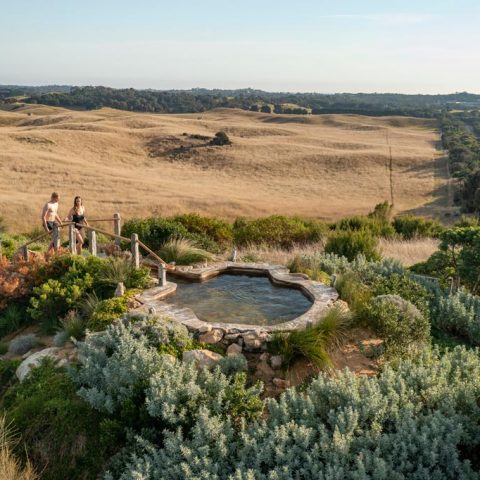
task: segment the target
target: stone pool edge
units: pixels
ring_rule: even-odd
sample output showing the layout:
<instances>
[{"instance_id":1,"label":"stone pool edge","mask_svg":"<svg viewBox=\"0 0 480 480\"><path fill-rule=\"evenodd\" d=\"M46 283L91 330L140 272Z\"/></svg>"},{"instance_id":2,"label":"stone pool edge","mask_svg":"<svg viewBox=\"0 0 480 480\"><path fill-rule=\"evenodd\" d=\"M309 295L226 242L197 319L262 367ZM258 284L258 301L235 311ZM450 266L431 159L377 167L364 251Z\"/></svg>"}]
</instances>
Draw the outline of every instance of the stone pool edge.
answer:
<instances>
[{"instance_id":1,"label":"stone pool edge","mask_svg":"<svg viewBox=\"0 0 480 480\"><path fill-rule=\"evenodd\" d=\"M258 348L267 340L271 333L305 328L319 320L324 312L330 308L339 298L338 292L333 288L319 282L311 280L301 274L292 273L284 266L261 263L222 262L204 267L188 268L177 267L173 275L194 281L203 281L225 273L253 275L267 275L274 284L298 289L313 302L311 307L303 314L290 321L274 325L261 326L244 324L228 323L213 323L200 320L193 310L161 301L176 290L177 286L174 282L168 282L163 286L159 286L147 289L134 298L142 305L132 312L153 313L170 317L186 326L193 333L206 333L214 329L222 331L223 343L235 343L241 336L245 345L253 349Z\"/></svg>"}]
</instances>

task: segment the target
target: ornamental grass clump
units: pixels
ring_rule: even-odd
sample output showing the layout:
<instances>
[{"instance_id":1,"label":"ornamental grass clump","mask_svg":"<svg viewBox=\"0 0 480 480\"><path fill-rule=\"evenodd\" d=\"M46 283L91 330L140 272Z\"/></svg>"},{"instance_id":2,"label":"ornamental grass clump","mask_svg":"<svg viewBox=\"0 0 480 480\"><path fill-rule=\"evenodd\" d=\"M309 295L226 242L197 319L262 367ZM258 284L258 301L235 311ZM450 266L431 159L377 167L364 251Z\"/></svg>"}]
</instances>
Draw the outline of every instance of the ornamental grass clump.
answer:
<instances>
[{"instance_id":1,"label":"ornamental grass clump","mask_svg":"<svg viewBox=\"0 0 480 480\"><path fill-rule=\"evenodd\" d=\"M210 253L196 246L196 245L193 241L186 238L178 237L169 240L163 244L158 253L162 259L169 263L174 262L178 265L188 265L194 263L213 260L214 256Z\"/></svg>"},{"instance_id":2,"label":"ornamental grass clump","mask_svg":"<svg viewBox=\"0 0 480 480\"><path fill-rule=\"evenodd\" d=\"M283 356L284 363L287 367L292 364L294 360L300 357L305 357L313 363L320 369L324 369L331 366L331 359L329 353L331 349L339 345L344 339L347 331L352 321L352 317L350 313L338 307L332 307L322 319L312 327L301 330L297 330L290 333L280 333L274 334L270 347L272 352Z\"/></svg>"},{"instance_id":3,"label":"ornamental grass clump","mask_svg":"<svg viewBox=\"0 0 480 480\"><path fill-rule=\"evenodd\" d=\"M0 478L3 480L36 480L40 477L38 477L29 461L27 461L25 465L15 456L14 451L15 448L18 444L20 439L14 432L13 425L8 423L4 415L0 419Z\"/></svg>"}]
</instances>

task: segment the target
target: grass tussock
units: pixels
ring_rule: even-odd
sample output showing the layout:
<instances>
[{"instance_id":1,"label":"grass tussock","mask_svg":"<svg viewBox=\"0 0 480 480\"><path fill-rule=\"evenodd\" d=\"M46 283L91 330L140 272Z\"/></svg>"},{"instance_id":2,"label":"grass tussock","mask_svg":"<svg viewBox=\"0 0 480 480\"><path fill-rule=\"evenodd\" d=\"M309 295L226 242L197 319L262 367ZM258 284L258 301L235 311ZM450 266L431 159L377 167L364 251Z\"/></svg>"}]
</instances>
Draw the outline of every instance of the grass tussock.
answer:
<instances>
[{"instance_id":1,"label":"grass tussock","mask_svg":"<svg viewBox=\"0 0 480 480\"><path fill-rule=\"evenodd\" d=\"M36 480L39 478L35 472L31 464L27 461L25 465L13 454L13 450L19 441L18 437L13 434L11 426L6 421L5 417L3 415L0 419L0 478L3 480Z\"/></svg>"},{"instance_id":2,"label":"grass tussock","mask_svg":"<svg viewBox=\"0 0 480 480\"><path fill-rule=\"evenodd\" d=\"M421 239L404 240L380 239L379 244L379 248L383 256L387 258L392 258L401 262L405 266L410 266L427 260L432 254L438 250L439 241L437 239L429 238L419 238Z\"/></svg>"},{"instance_id":3,"label":"grass tussock","mask_svg":"<svg viewBox=\"0 0 480 480\"><path fill-rule=\"evenodd\" d=\"M305 357L319 368L324 369L330 367L332 363L329 352L333 349L341 344L345 338L347 331L351 325L352 319L350 312L344 310L339 307L332 307L321 320L312 327L288 333L278 333L274 335L271 344L272 352L283 356L284 362L287 367L292 364L294 360L300 357Z\"/></svg>"},{"instance_id":4,"label":"grass tussock","mask_svg":"<svg viewBox=\"0 0 480 480\"><path fill-rule=\"evenodd\" d=\"M188 239L182 238L174 238L166 242L159 251L159 255L168 263L174 262L178 265L187 265L200 262L213 260L214 256L210 253L196 246L194 242Z\"/></svg>"}]
</instances>

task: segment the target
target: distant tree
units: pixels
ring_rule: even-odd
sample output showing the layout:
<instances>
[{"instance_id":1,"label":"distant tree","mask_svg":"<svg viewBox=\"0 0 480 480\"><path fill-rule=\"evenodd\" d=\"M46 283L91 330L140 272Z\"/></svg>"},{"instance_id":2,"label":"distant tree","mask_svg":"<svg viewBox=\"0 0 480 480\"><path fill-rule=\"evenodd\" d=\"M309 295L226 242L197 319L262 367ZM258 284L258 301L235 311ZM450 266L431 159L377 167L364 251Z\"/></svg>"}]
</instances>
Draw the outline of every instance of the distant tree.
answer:
<instances>
[{"instance_id":1,"label":"distant tree","mask_svg":"<svg viewBox=\"0 0 480 480\"><path fill-rule=\"evenodd\" d=\"M226 133L222 131L215 133L215 136L210 142L211 145L221 146L225 145L229 145L232 143Z\"/></svg>"},{"instance_id":2,"label":"distant tree","mask_svg":"<svg viewBox=\"0 0 480 480\"><path fill-rule=\"evenodd\" d=\"M272 107L269 105L262 105L261 110L261 112L266 113L272 113Z\"/></svg>"}]
</instances>

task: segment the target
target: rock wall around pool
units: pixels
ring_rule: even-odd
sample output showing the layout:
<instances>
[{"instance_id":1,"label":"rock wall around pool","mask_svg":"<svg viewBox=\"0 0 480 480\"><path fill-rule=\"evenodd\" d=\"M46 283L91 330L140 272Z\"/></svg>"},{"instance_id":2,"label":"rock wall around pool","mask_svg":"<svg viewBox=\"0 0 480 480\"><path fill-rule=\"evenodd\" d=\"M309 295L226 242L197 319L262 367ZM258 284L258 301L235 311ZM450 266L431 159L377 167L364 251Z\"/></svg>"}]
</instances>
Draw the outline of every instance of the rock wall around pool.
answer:
<instances>
[{"instance_id":1,"label":"rock wall around pool","mask_svg":"<svg viewBox=\"0 0 480 480\"><path fill-rule=\"evenodd\" d=\"M323 315L339 298L338 292L333 288L322 283L308 279L305 275L292 273L285 267L263 263L244 263L224 262L199 268L179 267L175 270L174 275L194 281L204 281L224 273L252 275L263 275L269 277L274 285L283 286L300 289L312 302L311 307L303 314L287 322L274 325L261 326L232 323L212 323L203 321L198 318L193 310L164 302L163 299L174 292L177 286L172 282L146 290L135 298L141 305L135 312L152 313L163 316L167 316L182 323L202 341L206 343L238 344L248 351L257 351L265 348L265 344L269 341L271 333L281 331L289 331L305 328L319 320Z\"/></svg>"}]
</instances>

